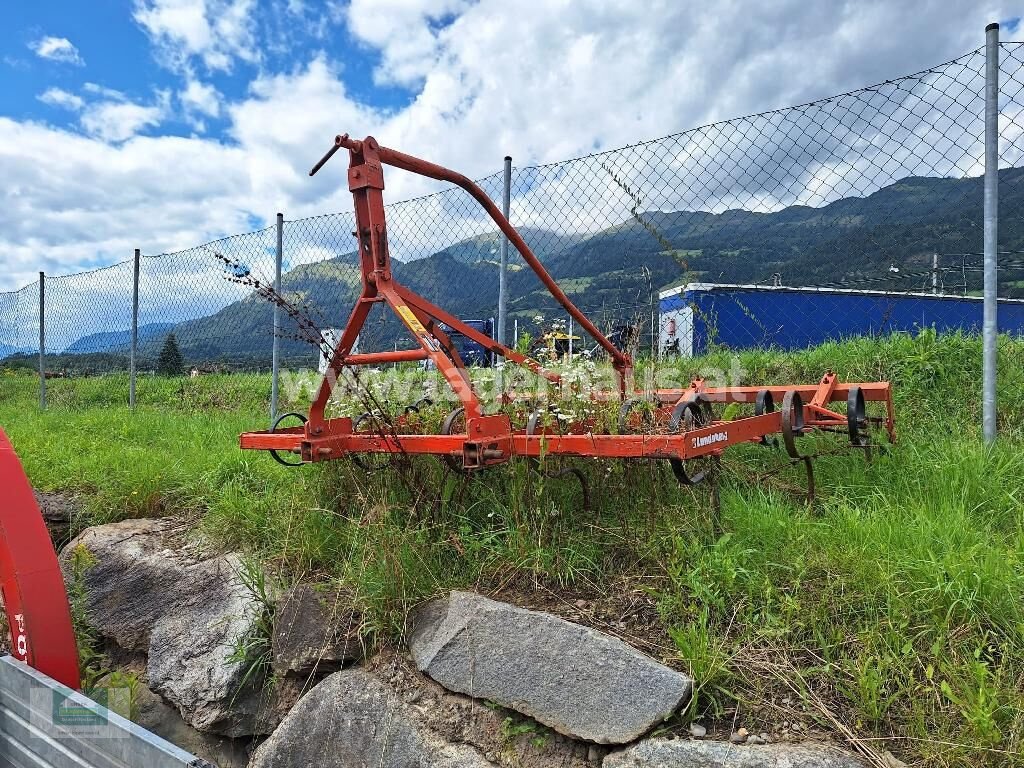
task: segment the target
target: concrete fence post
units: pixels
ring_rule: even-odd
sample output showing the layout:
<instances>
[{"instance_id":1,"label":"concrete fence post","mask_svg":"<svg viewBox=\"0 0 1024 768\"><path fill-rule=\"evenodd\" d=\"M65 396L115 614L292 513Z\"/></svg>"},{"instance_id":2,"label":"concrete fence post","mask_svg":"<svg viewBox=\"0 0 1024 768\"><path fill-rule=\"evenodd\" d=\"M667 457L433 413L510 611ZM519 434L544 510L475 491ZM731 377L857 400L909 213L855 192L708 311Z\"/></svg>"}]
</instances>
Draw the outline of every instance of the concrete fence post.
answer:
<instances>
[{"instance_id":1,"label":"concrete fence post","mask_svg":"<svg viewBox=\"0 0 1024 768\"><path fill-rule=\"evenodd\" d=\"M984 440L989 443L995 440L997 431L996 414L996 385L997 367L998 301L997 239L998 229L998 151L999 39L999 25L993 23L986 26L984 197L983 230L984 244L983 355L983 387L982 408Z\"/></svg>"},{"instance_id":2,"label":"concrete fence post","mask_svg":"<svg viewBox=\"0 0 1024 768\"><path fill-rule=\"evenodd\" d=\"M136 404L136 389L138 342L139 287L140 279L140 249L136 248L134 252L134 260L132 306L130 361L129 397L129 406L134 411Z\"/></svg>"},{"instance_id":3,"label":"concrete fence post","mask_svg":"<svg viewBox=\"0 0 1024 768\"><path fill-rule=\"evenodd\" d=\"M46 386L45 353L45 275L43 271L39 271L39 365L40 387L40 406L41 410L46 410Z\"/></svg>"}]
</instances>

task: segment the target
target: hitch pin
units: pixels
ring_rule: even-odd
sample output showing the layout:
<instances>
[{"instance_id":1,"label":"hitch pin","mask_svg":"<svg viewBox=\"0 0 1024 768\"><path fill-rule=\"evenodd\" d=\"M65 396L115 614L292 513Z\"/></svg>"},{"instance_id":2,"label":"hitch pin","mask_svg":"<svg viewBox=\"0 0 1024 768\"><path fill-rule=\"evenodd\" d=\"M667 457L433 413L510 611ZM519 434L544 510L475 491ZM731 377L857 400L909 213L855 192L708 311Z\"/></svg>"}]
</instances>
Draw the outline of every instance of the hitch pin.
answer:
<instances>
[{"instance_id":1,"label":"hitch pin","mask_svg":"<svg viewBox=\"0 0 1024 768\"><path fill-rule=\"evenodd\" d=\"M348 139L348 134L345 134L336 136L334 145L316 164L309 172L310 177L314 176L326 163L344 144Z\"/></svg>"}]
</instances>

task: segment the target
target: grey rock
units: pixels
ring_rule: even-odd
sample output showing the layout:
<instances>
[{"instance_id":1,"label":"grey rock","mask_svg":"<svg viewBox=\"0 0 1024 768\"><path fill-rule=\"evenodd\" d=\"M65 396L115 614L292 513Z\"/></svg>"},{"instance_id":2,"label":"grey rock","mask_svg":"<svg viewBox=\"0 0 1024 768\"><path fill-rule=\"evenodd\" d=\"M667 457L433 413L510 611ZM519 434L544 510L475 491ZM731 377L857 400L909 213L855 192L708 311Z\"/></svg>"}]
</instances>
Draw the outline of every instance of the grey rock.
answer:
<instances>
[{"instance_id":1,"label":"grey rock","mask_svg":"<svg viewBox=\"0 0 1024 768\"><path fill-rule=\"evenodd\" d=\"M270 713L258 691L246 683L247 663L229 660L241 642L250 635L262 607L238 577L241 565L234 555L194 564L182 573L192 588L181 594L172 612L164 616L155 624L150 638L147 673L152 688L178 707L186 721L197 729L235 737L269 732L273 724L260 721Z\"/></svg>"},{"instance_id":2,"label":"grey rock","mask_svg":"<svg viewBox=\"0 0 1024 768\"><path fill-rule=\"evenodd\" d=\"M272 647L274 671L280 675L291 673L302 675L337 671L344 663L359 660L368 638L361 632L362 618L349 596L340 591L321 591L310 585L300 585L283 594L276 606Z\"/></svg>"},{"instance_id":3,"label":"grey rock","mask_svg":"<svg viewBox=\"0 0 1024 768\"><path fill-rule=\"evenodd\" d=\"M34 490L35 498L43 517L52 539L58 548L67 543L72 523L82 514L82 506L78 500L70 494L59 492L47 492Z\"/></svg>"},{"instance_id":4,"label":"grey rock","mask_svg":"<svg viewBox=\"0 0 1024 768\"><path fill-rule=\"evenodd\" d=\"M694 738L700 739L706 737L707 731L705 727L698 723L691 723L689 727L689 731L690 735Z\"/></svg>"},{"instance_id":5,"label":"grey rock","mask_svg":"<svg viewBox=\"0 0 1024 768\"><path fill-rule=\"evenodd\" d=\"M408 703L407 715L414 718L419 730L427 729L445 742L470 746L501 768L593 768L595 762L590 755L598 755L596 762L608 751L606 747L572 740L508 711L450 691L416 670L412 663L401 654L385 650L368 661L367 669L393 691L398 698Z\"/></svg>"},{"instance_id":6,"label":"grey rock","mask_svg":"<svg viewBox=\"0 0 1024 768\"><path fill-rule=\"evenodd\" d=\"M124 650L148 652L151 631L160 618L172 612L182 597L182 573L192 563L184 558L176 558L172 551L181 548L177 537L180 525L169 519L139 519L88 528L61 551L60 561L65 580L71 587L73 564L77 556L80 584L86 596L85 611L87 623Z\"/></svg>"},{"instance_id":7,"label":"grey rock","mask_svg":"<svg viewBox=\"0 0 1024 768\"><path fill-rule=\"evenodd\" d=\"M794 745L776 744L760 746L737 745L724 742L680 740L649 739L607 756L603 763L603 768L867 768L867 764L852 754L827 745Z\"/></svg>"},{"instance_id":8,"label":"grey rock","mask_svg":"<svg viewBox=\"0 0 1024 768\"><path fill-rule=\"evenodd\" d=\"M237 556L206 557L181 539L182 524L170 519L126 521L87 529L61 552L61 561L66 580L80 579L85 596L85 611L87 623L122 649L145 653L148 658L147 673L150 687L177 707L186 722L196 729L233 737L269 733L275 723L258 692L245 687L246 664L227 661L238 645L252 633L262 607L240 579L240 564ZM79 575L73 575L76 553L88 552L79 559Z\"/></svg>"},{"instance_id":9,"label":"grey rock","mask_svg":"<svg viewBox=\"0 0 1024 768\"><path fill-rule=\"evenodd\" d=\"M419 669L448 689L494 702L529 716L563 734L599 743L616 744L631 742L674 713L689 698L692 681L613 637L553 616L497 602L472 593L453 591L448 598L425 603L411 618L410 650Z\"/></svg>"},{"instance_id":10,"label":"grey rock","mask_svg":"<svg viewBox=\"0 0 1024 768\"><path fill-rule=\"evenodd\" d=\"M747 741L748 737L746 733L742 733L737 731L730 734L729 741L734 744L741 744Z\"/></svg>"},{"instance_id":11,"label":"grey rock","mask_svg":"<svg viewBox=\"0 0 1024 768\"><path fill-rule=\"evenodd\" d=\"M478 752L470 746L450 744L419 725L412 710L373 674L361 669L348 669L331 675L315 686L302 698L273 733L254 753L249 768L306 768L314 765L320 768L417 768L424 765L433 768L487 768L491 764Z\"/></svg>"},{"instance_id":12,"label":"grey rock","mask_svg":"<svg viewBox=\"0 0 1024 768\"><path fill-rule=\"evenodd\" d=\"M746 743L752 745L765 745L767 740L759 735L751 734L746 739Z\"/></svg>"},{"instance_id":13,"label":"grey rock","mask_svg":"<svg viewBox=\"0 0 1024 768\"><path fill-rule=\"evenodd\" d=\"M204 733L193 728L184 721L177 710L169 706L157 695L144 686L139 686L136 691L137 723L152 732L190 753L208 761L219 768L245 768L250 758L244 740L227 738Z\"/></svg>"}]
</instances>

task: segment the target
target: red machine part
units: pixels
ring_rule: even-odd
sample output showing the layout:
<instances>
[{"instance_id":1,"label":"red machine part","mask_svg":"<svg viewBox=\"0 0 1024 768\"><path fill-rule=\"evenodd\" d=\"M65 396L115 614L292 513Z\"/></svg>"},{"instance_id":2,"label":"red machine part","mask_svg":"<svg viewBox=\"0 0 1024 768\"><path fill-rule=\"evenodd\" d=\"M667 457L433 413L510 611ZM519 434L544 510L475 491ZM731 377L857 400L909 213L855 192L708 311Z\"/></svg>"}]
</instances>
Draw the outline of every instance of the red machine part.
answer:
<instances>
[{"instance_id":1,"label":"red machine part","mask_svg":"<svg viewBox=\"0 0 1024 768\"><path fill-rule=\"evenodd\" d=\"M854 447L870 448L865 436L869 424L884 425L890 440L896 437L890 383L841 384L833 373L826 373L817 385L707 388L699 379L686 389L662 390L646 395L656 408L653 423L668 427L661 433L632 434L624 418L633 401L646 396L633 390L631 358L619 349L570 301L525 242L484 192L467 177L432 163L379 145L373 137L358 141L339 134L333 146L310 172L313 176L341 147L349 150L348 182L353 194L363 289L337 346L303 426L240 435L241 448L295 453L305 462L325 461L362 453L434 454L469 470L507 461L515 456L567 455L612 458L668 458L681 482L698 482L703 475L688 476L684 462L720 454L729 446L747 442L765 443L766 435L781 434L789 456L809 462L795 447L795 437L813 429L847 432ZM441 324L559 385L560 377L535 360L505 346L454 317L396 281L392 275L385 217L383 164L458 185L476 199L560 305L607 351L617 375L617 391L594 395L595 399L624 401L619 434L596 434L578 424L552 434L535 428L514 429L507 414L484 415L463 361ZM444 429L442 435L408 434L376 428L362 429L349 418L325 419L325 407L343 367L432 359L460 402L459 429ZM403 323L420 348L414 350L353 354L352 349L374 303L385 303ZM710 403L753 403L756 415L724 421L714 420ZM884 402L886 411L884 418L867 419L865 402ZM834 402L846 402L845 414L825 407Z\"/></svg>"},{"instance_id":2,"label":"red machine part","mask_svg":"<svg viewBox=\"0 0 1024 768\"><path fill-rule=\"evenodd\" d=\"M64 582L49 534L26 475L5 433L0 429L0 587L11 636L11 655L70 688L78 689L80 685L78 654Z\"/></svg>"}]
</instances>

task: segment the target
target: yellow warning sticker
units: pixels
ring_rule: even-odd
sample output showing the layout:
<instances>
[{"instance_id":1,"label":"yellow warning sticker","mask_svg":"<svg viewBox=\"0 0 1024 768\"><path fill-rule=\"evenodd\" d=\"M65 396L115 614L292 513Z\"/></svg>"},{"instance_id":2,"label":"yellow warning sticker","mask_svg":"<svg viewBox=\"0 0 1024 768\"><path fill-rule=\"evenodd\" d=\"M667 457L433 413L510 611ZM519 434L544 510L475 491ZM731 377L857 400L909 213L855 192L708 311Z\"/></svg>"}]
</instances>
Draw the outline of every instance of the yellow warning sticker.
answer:
<instances>
[{"instance_id":1,"label":"yellow warning sticker","mask_svg":"<svg viewBox=\"0 0 1024 768\"><path fill-rule=\"evenodd\" d=\"M426 329L408 306L404 305L399 305L395 308L412 330L419 335L429 335Z\"/></svg>"}]
</instances>

